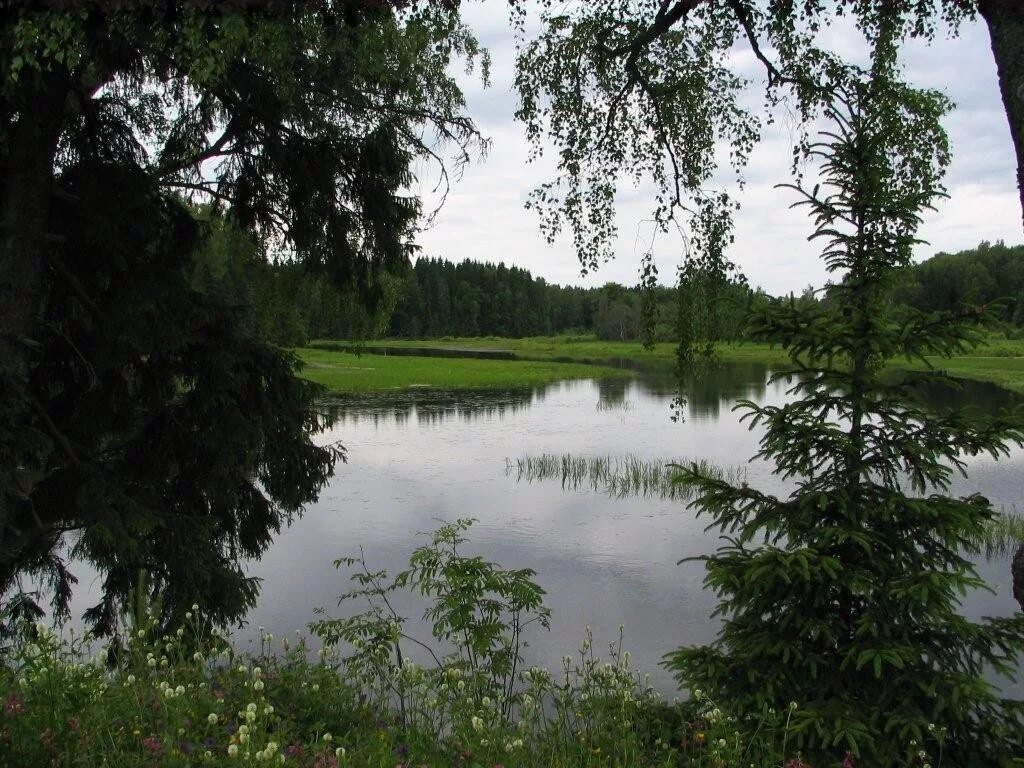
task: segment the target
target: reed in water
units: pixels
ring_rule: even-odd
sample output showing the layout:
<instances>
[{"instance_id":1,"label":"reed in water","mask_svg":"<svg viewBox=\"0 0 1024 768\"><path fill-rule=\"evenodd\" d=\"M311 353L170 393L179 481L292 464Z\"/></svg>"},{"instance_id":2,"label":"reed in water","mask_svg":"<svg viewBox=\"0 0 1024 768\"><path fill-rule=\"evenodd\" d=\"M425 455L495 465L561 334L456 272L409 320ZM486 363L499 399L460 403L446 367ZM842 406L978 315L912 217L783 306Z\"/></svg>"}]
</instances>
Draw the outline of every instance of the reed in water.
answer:
<instances>
[{"instance_id":1,"label":"reed in water","mask_svg":"<svg viewBox=\"0 0 1024 768\"><path fill-rule=\"evenodd\" d=\"M588 488L617 497L655 497L663 499L688 501L692 496L691 488L676 482L677 466L694 464L692 460L683 459L667 460L649 460L633 454L618 456L587 456L583 455L543 453L519 458L514 461L506 458L506 470L509 475L515 473L517 482L531 482L547 480L560 480L564 489L573 490ZM744 482L746 478L745 467L719 468L703 459L696 462L701 472L714 475L731 483Z\"/></svg>"}]
</instances>

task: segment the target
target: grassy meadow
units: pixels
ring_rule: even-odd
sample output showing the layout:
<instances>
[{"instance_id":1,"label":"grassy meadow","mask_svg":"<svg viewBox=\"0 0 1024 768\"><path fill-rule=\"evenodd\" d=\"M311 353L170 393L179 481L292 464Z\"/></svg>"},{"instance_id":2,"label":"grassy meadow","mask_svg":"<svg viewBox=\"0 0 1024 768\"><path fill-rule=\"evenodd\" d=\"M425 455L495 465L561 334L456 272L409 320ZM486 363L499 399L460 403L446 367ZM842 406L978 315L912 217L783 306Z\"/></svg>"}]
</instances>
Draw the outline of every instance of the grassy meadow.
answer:
<instances>
[{"instance_id":1,"label":"grassy meadow","mask_svg":"<svg viewBox=\"0 0 1024 768\"><path fill-rule=\"evenodd\" d=\"M933 367L944 372L953 377L993 383L1011 391L1024 393L1024 342L1015 342L1018 347L1014 356L990 354L986 347L979 348L975 354L954 357L949 359L933 358L929 360ZM924 367L918 364L907 368L920 369Z\"/></svg>"},{"instance_id":2,"label":"grassy meadow","mask_svg":"<svg viewBox=\"0 0 1024 768\"><path fill-rule=\"evenodd\" d=\"M545 361L499 360L377 355L303 348L296 352L305 365L300 375L332 391L358 393L415 389L469 390L480 389L508 389L541 385L565 379L622 377L631 375L629 371L599 365Z\"/></svg>"},{"instance_id":3,"label":"grassy meadow","mask_svg":"<svg viewBox=\"0 0 1024 768\"><path fill-rule=\"evenodd\" d=\"M308 364L302 375L335 390L357 392L425 387L444 389L474 389L524 387L570 378L591 378L630 375L606 364L627 361L636 364L669 365L675 362L676 344L663 341L647 351L638 341L602 341L590 336L511 338L488 337L423 340L381 340L368 343L372 347L423 348L426 356L386 356L368 353L363 355L325 349L333 344L346 348L349 342L320 340L314 343L319 347L299 349L298 355ZM1024 341L992 338L967 354L949 358L928 358L930 365L955 377L990 382L1016 392L1024 392ZM759 343L733 342L718 344L717 354L723 362L761 363L769 367L788 364L788 357L782 348ZM429 357L429 350L447 350L512 352L517 360ZM894 369L922 369L924 365L896 360L889 364Z\"/></svg>"}]
</instances>

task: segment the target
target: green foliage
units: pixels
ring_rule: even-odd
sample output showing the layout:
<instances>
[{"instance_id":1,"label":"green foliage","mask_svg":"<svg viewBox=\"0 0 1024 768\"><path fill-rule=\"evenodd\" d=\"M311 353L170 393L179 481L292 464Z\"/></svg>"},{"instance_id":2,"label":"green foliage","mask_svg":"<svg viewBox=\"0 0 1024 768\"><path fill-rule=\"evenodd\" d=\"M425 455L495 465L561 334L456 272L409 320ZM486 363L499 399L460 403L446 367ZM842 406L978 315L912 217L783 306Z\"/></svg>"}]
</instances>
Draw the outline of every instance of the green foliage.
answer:
<instances>
[{"instance_id":1,"label":"green foliage","mask_svg":"<svg viewBox=\"0 0 1024 768\"><path fill-rule=\"evenodd\" d=\"M65 613L74 580L60 546L95 565L103 577L102 602L88 612L98 631L109 631L139 572L148 573L171 621L195 600L223 622L240 618L252 603L258 585L241 571L241 559L259 556L280 528L319 492L342 453L337 446L316 446L309 437L326 423L313 404L315 388L295 377L297 359L266 341L298 341L297 297L268 290L262 254L273 250L346 290L334 305L362 304L370 318L393 297L393 276L406 270L420 202L406 194L414 161L436 159L441 144L454 151L458 164L483 145L448 69L454 59L487 64L452 3L387 4L349 1L325 4L271 4L244 13L224 4L89 3L72 12L6 1L0 20L0 148L2 229L0 270L0 597L19 590L20 576L35 576L48 586L57 614ZM21 613L39 611L31 601L17 600Z\"/></svg>"},{"instance_id":2,"label":"green foliage","mask_svg":"<svg viewBox=\"0 0 1024 768\"><path fill-rule=\"evenodd\" d=\"M569 5L541 0L541 33L536 39L526 40L524 8L513 12L520 34L517 85L521 102L516 116L524 123L536 156L551 142L558 157L557 175L530 194L529 205L538 210L542 232L551 240L565 227L569 228L583 268L593 268L613 254L616 231L614 201L621 184L651 181L656 189L652 219L663 232L676 220L691 224L687 257L704 269L722 273L727 268L723 251L730 241L733 204L727 194L711 187L718 168L715 148L728 146L728 163L738 177L760 135L762 118L739 98L749 82L734 63L737 48L747 50L764 67L766 112L786 97L802 123L817 115L827 100L829 86L844 75L837 55L821 45L835 19L849 15L870 46L878 40L884 23L891 36L933 38L942 21L953 27L976 14L975 4L956 0L909 2L862 0L848 3L679 0L672 2L605 0ZM798 136L796 157L806 137Z\"/></svg>"},{"instance_id":3,"label":"green foliage","mask_svg":"<svg viewBox=\"0 0 1024 768\"><path fill-rule=\"evenodd\" d=\"M599 338L612 340L635 339L641 336L641 319L649 324L643 332L652 339L665 340L674 336L670 320L673 291L656 284L656 272L634 289L614 284L592 289L550 284L520 268L466 260L457 264L440 259L420 258L403 283L400 296L387 329L389 336L404 338L435 338L447 336L495 336L515 338L554 333L595 333Z\"/></svg>"},{"instance_id":4,"label":"green foliage","mask_svg":"<svg viewBox=\"0 0 1024 768\"><path fill-rule=\"evenodd\" d=\"M544 590L531 580L535 573L529 569L507 570L478 556L463 556L459 548L468 541L463 535L474 521L465 518L443 526L430 536L430 542L413 551L408 568L389 580L385 571L370 571L363 556L336 560L335 566L358 567L351 577L357 587L341 596L339 604L352 599L368 602L368 610L345 619L327 619L313 623L311 629L330 646L342 641L354 647L355 653L346 660L359 681L384 701L392 694L402 695L394 679L408 670L402 647L403 639L427 649L438 666L458 671L456 677L464 678L459 690L467 690L477 706L490 706L490 695L496 695L495 704L506 722L512 715L517 674L523 664L524 631L534 623L547 628L550 612L543 604ZM435 640L450 643L454 648L442 661L427 644L406 635L406 620L392 607L393 593L406 589L430 602L423 615Z\"/></svg>"},{"instance_id":5,"label":"green foliage","mask_svg":"<svg viewBox=\"0 0 1024 768\"><path fill-rule=\"evenodd\" d=\"M941 253L910 268L894 293L894 301L910 305L922 311L953 311L965 305L990 305L999 301L997 306L989 307L989 314L993 320L1019 327L1024 325L1024 246L1007 246L1001 242L994 243L982 242L978 247L952 254Z\"/></svg>"},{"instance_id":6,"label":"green foliage","mask_svg":"<svg viewBox=\"0 0 1024 768\"><path fill-rule=\"evenodd\" d=\"M461 666L447 665L432 670L406 662L394 678L395 694L381 702L360 682L359 664L347 665L332 648L312 648L302 636L276 638L261 630L256 653L246 655L213 629L196 605L177 625L148 618L124 639L125 649L114 668L102 663L107 654L90 636L61 640L45 627L20 627L17 646L0 667L0 760L5 765L105 766L109 768L219 766L279 764L308 768L392 768L396 764L437 767L502 765L514 768L555 765L571 768L635 765L658 767L719 765L720 754L743 753L746 762L765 768L781 764L780 744L765 737L783 733L773 716L752 737L708 701L705 713L666 706L631 666L620 637L602 660L588 639L553 672L532 667L518 676L518 708L511 719L501 716L502 690L473 691Z\"/></svg>"},{"instance_id":7,"label":"green foliage","mask_svg":"<svg viewBox=\"0 0 1024 768\"><path fill-rule=\"evenodd\" d=\"M301 346L311 339L328 337L358 339L375 338L384 332L398 299L402 281L398 276L382 275L378 278L378 299L371 308L355 286L340 286L308 266L293 261L271 262L264 246L228 219L201 209L199 218L208 220L209 233L196 257L190 280L194 288L202 294L213 294L221 301L240 310L250 331L260 338L279 346L290 347Z\"/></svg>"},{"instance_id":8,"label":"green foliage","mask_svg":"<svg viewBox=\"0 0 1024 768\"><path fill-rule=\"evenodd\" d=\"M551 150L558 157L555 175L532 192L527 205L537 211L542 232L550 242L568 228L583 270L593 269L614 254L616 237L615 199L623 185L654 185L651 216L657 233L680 232L684 237L678 329L681 365L710 352L715 336L714 286L735 270L725 254L732 240L735 203L717 181L723 155L741 186L746 163L765 122L773 122L780 102L798 121L794 152L794 171L808 139L804 131L826 104L830 87L845 76L839 54L827 48L829 28L838 17L849 16L870 46L878 40L884 23L894 38L914 37L933 38L940 21L953 27L976 14L974 4L957 0L906 2L863 0L848 3L687 0L603 0L571 4L541 0L541 33L534 39L526 39L525 10L518 10L520 38L517 83L520 101L517 118L523 122L535 156ZM735 57L738 49L748 53L764 70L764 117L740 97L751 83Z\"/></svg>"},{"instance_id":9,"label":"green foliage","mask_svg":"<svg viewBox=\"0 0 1024 768\"><path fill-rule=\"evenodd\" d=\"M933 757L941 750L954 765L1003 766L1024 753L1020 704L1002 700L984 675L1012 675L1024 640L1023 617L975 622L958 615L959 599L967 590L985 588L969 558L994 510L982 497L954 498L945 494L953 473L964 469L963 455L987 453L996 458L1024 439L1024 422L1016 412L986 420L975 413L932 413L913 403L913 382L886 383L879 373L894 356L915 359L962 350L975 338L976 310L935 313L893 309L888 292L909 263L921 212L941 193L940 174L949 157L938 119L948 105L939 95L907 89L891 77L892 48L882 41L871 76L855 76L835 94L827 131L809 152L821 162L822 182L811 190L796 188L814 220L829 270L840 276L828 302L773 301L754 318L756 336L783 345L791 356L795 400L781 406L740 403L751 427L765 427L758 456L775 462L777 473L793 485L787 499L724 482L693 467L682 471L680 481L698 489L697 508L710 515L727 543L706 560L706 585L719 595L722 627L714 645L676 650L666 660L682 682L711 692L744 717L799 703L790 723L793 739L815 764L836 764L848 749L860 765L913 765L919 748Z\"/></svg>"}]
</instances>

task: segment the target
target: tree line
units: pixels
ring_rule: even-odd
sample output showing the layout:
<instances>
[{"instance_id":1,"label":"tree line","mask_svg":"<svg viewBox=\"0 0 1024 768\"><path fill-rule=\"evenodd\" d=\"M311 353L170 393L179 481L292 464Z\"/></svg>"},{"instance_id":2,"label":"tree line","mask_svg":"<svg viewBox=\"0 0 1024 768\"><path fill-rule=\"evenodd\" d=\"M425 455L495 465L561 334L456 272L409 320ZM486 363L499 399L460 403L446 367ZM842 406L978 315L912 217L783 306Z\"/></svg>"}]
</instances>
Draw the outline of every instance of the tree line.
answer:
<instances>
[{"instance_id":1,"label":"tree line","mask_svg":"<svg viewBox=\"0 0 1024 768\"><path fill-rule=\"evenodd\" d=\"M681 300L691 310L701 304L701 316L713 316L718 337L732 340L742 337L742 315L761 294L736 281L722 284L711 302L664 285L626 286L613 282L590 288L552 284L520 267L469 260L456 263L440 258L420 258L401 275L386 275L378 279L376 300L369 302L354 289L338 287L323 275L289 260L270 261L256 242L222 220L208 222L213 232L191 268L190 280L195 288L243 309L249 328L263 339L291 348L319 338L363 340L384 337L419 339L484 336L519 337L559 334L589 334L605 340L677 341Z\"/></svg>"},{"instance_id":2,"label":"tree line","mask_svg":"<svg viewBox=\"0 0 1024 768\"><path fill-rule=\"evenodd\" d=\"M420 258L401 274L380 277L373 302L351 288L340 288L323 275L293 261L269 260L259 244L220 218L207 222L212 231L190 270L193 286L236 307L244 307L249 329L261 338L281 346L299 346L313 339L431 338L493 336L514 338L558 334L588 334L603 340L679 341L682 323L702 325L703 336L729 341L747 339L744 317L771 297L737 279L709 285L665 286L626 286L612 282L589 288L552 284L521 267L467 260L457 263L441 258ZM964 305L992 305L994 321L1024 328L1024 247L983 241L975 248L953 253L941 252L902 271L892 293L892 302L922 311L952 311ZM792 300L804 305L816 302L820 295L810 286Z\"/></svg>"},{"instance_id":3,"label":"tree line","mask_svg":"<svg viewBox=\"0 0 1024 768\"><path fill-rule=\"evenodd\" d=\"M1001 240L993 244L984 240L975 248L953 253L941 253L912 267L894 291L893 301L926 311L952 311L964 305L988 305L999 302L993 309L994 318L1017 327L1024 327L1024 245L1007 246Z\"/></svg>"}]
</instances>

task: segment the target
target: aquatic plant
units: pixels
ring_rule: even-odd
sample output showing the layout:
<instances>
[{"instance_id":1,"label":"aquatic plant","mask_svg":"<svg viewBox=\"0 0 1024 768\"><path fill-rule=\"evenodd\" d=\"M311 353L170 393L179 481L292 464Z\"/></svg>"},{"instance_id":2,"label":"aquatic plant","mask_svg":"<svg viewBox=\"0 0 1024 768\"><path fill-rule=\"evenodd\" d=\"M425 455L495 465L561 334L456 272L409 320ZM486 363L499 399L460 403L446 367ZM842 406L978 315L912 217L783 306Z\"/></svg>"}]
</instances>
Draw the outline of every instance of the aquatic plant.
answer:
<instances>
[{"instance_id":1,"label":"aquatic plant","mask_svg":"<svg viewBox=\"0 0 1024 768\"><path fill-rule=\"evenodd\" d=\"M544 453L520 457L513 462L506 458L506 474L515 473L517 482L527 481L559 480L566 491L586 488L620 498L639 496L684 501L692 499L694 495L693 489L683 484L675 482L680 466L698 466L702 472L731 483L746 481L746 467L721 468L705 460L690 461L680 460L649 460L633 454L618 456L592 456Z\"/></svg>"},{"instance_id":2,"label":"aquatic plant","mask_svg":"<svg viewBox=\"0 0 1024 768\"><path fill-rule=\"evenodd\" d=\"M975 543L982 551L986 558L992 559L1008 557L1024 545L1024 515L1017 512L1004 512L990 519L983 527Z\"/></svg>"}]
</instances>

